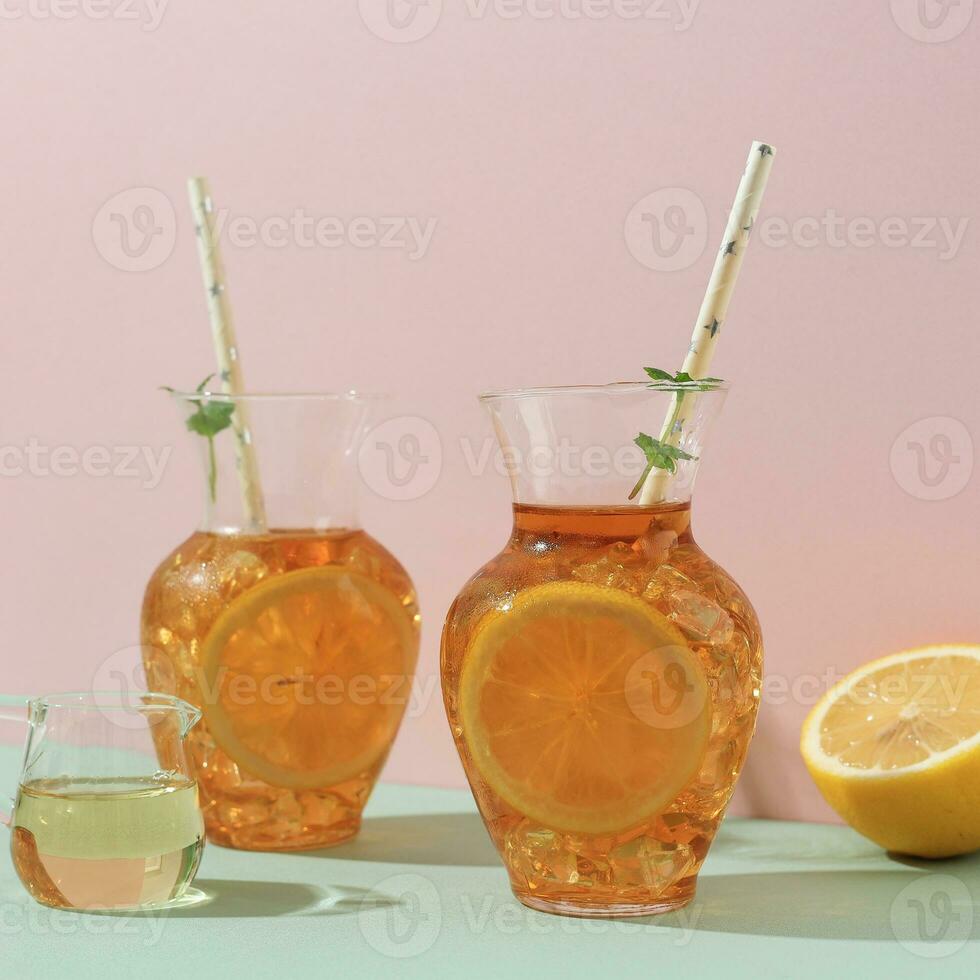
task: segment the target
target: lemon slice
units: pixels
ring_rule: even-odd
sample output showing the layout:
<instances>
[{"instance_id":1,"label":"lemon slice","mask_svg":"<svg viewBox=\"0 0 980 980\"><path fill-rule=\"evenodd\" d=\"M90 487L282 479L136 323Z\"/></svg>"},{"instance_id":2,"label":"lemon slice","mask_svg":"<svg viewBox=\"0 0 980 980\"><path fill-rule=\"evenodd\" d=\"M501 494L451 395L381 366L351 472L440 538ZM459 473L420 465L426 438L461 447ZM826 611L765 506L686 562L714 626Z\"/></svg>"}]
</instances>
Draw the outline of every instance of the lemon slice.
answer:
<instances>
[{"instance_id":1,"label":"lemon slice","mask_svg":"<svg viewBox=\"0 0 980 980\"><path fill-rule=\"evenodd\" d=\"M342 567L326 566L295 571L266 580L238 597L218 618L202 645L202 686L206 724L219 747L242 769L275 786L294 788L328 787L365 772L388 750L400 720L409 688L417 642L415 625L396 597L383 586L365 576Z\"/></svg>"},{"instance_id":2,"label":"lemon slice","mask_svg":"<svg viewBox=\"0 0 980 980\"><path fill-rule=\"evenodd\" d=\"M692 780L704 755L710 731L710 698L703 670L682 636L668 620L645 602L610 587L560 581L537 586L518 594L509 608L494 611L482 622L463 659L459 699L463 738L474 763L490 788L516 810L550 828L593 834L613 833L636 825L665 808Z\"/></svg>"},{"instance_id":3,"label":"lemon slice","mask_svg":"<svg viewBox=\"0 0 980 980\"><path fill-rule=\"evenodd\" d=\"M827 692L807 717L801 734L801 751L807 767L825 799L854 829L886 849L926 857L952 856L980 848L980 645L950 645L918 648L876 660L859 668Z\"/></svg>"}]
</instances>

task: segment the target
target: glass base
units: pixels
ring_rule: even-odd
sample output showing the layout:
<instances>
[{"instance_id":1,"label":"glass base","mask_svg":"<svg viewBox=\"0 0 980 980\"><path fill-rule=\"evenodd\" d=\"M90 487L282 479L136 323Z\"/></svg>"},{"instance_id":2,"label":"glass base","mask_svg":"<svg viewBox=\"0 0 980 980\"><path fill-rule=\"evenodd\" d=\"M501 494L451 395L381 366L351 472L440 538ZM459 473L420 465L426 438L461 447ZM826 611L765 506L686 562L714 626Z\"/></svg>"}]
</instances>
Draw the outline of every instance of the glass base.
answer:
<instances>
[{"instance_id":1,"label":"glass base","mask_svg":"<svg viewBox=\"0 0 980 980\"><path fill-rule=\"evenodd\" d=\"M360 829L360 822L353 824L346 822L333 827L304 833L279 840L272 838L266 833L249 834L247 828L230 832L220 829L209 829L207 835L209 843L232 849L271 852L316 850L340 845L356 837Z\"/></svg>"},{"instance_id":2,"label":"glass base","mask_svg":"<svg viewBox=\"0 0 980 980\"><path fill-rule=\"evenodd\" d=\"M211 896L196 887L187 887L182 894L168 901L159 903L149 903L133 906L74 906L41 901L33 896L38 904L51 909L96 915L130 915L151 914L189 908L212 901Z\"/></svg>"},{"instance_id":3,"label":"glass base","mask_svg":"<svg viewBox=\"0 0 980 980\"><path fill-rule=\"evenodd\" d=\"M540 912L571 917L604 919L637 917L667 913L682 908L691 902L695 895L692 888L691 894L647 902L627 902L604 904L599 904L571 899L548 899L515 893L516 897L526 906Z\"/></svg>"}]
</instances>

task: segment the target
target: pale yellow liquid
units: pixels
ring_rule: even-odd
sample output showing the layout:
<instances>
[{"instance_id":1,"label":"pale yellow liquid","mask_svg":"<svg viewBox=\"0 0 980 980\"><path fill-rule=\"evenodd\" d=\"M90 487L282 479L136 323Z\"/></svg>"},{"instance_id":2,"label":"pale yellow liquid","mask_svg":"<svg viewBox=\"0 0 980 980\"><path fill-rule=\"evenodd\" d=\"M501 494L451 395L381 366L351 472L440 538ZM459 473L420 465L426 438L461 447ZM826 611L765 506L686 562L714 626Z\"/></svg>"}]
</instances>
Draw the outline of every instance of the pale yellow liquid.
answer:
<instances>
[{"instance_id":1,"label":"pale yellow liquid","mask_svg":"<svg viewBox=\"0 0 980 980\"><path fill-rule=\"evenodd\" d=\"M203 847L204 831L195 783L181 778L115 777L100 779L46 779L30 781L20 787L13 818L12 854L17 873L33 897L44 904L67 908L123 908L161 905L180 897L195 874Z\"/></svg>"}]
</instances>

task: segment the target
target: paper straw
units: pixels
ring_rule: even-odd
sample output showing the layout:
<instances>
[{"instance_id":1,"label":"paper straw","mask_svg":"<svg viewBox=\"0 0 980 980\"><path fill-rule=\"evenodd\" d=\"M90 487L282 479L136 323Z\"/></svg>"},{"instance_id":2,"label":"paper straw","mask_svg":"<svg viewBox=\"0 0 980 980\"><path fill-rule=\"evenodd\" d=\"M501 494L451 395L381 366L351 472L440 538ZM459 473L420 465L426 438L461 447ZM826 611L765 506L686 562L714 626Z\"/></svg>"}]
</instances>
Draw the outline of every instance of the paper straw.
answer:
<instances>
[{"instance_id":1,"label":"paper straw","mask_svg":"<svg viewBox=\"0 0 980 980\"><path fill-rule=\"evenodd\" d=\"M769 144L753 141L721 244L695 324L690 345L681 369L695 379L707 376L751 234L760 207L776 150ZM661 432L660 440L676 446L679 442L696 399L696 391L676 393ZM646 505L664 500L671 473L662 469L652 469L640 492L640 505Z\"/></svg>"},{"instance_id":2,"label":"paper straw","mask_svg":"<svg viewBox=\"0 0 980 980\"><path fill-rule=\"evenodd\" d=\"M188 180L189 195L195 222L202 275L206 292L214 345L224 392L231 396L240 396L244 391L242 373L215 224L215 211L207 179L199 177ZM245 400L236 400L232 423L236 439L236 462L245 513L252 530L264 530L266 526L265 510L256 457L251 437Z\"/></svg>"}]
</instances>

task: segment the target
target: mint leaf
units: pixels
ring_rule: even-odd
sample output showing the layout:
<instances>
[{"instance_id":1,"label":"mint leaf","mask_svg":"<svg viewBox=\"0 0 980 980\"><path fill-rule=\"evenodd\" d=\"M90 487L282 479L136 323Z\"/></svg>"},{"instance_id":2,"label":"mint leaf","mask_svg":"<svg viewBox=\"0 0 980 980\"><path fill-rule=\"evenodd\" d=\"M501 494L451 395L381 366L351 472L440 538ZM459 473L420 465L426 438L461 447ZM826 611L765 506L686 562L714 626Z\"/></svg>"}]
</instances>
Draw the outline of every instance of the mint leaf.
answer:
<instances>
[{"instance_id":1,"label":"mint leaf","mask_svg":"<svg viewBox=\"0 0 980 980\"><path fill-rule=\"evenodd\" d=\"M662 444L657 440L645 433L641 432L633 441L644 453L648 460L652 453L656 452L658 446Z\"/></svg>"},{"instance_id":2,"label":"mint leaf","mask_svg":"<svg viewBox=\"0 0 980 980\"><path fill-rule=\"evenodd\" d=\"M222 402L209 401L207 402L198 402L197 410L187 418L186 425L189 430L206 437L211 438L231 425L235 407L234 402L230 401Z\"/></svg>"},{"instance_id":3,"label":"mint leaf","mask_svg":"<svg viewBox=\"0 0 980 980\"><path fill-rule=\"evenodd\" d=\"M634 440L635 444L642 450L647 460L647 464L639 479L629 495L628 499L632 500L638 495L650 472L653 468L662 469L670 473L676 472L676 464L678 460L696 460L696 457L679 448L660 441L645 433L641 432Z\"/></svg>"},{"instance_id":4,"label":"mint leaf","mask_svg":"<svg viewBox=\"0 0 980 980\"><path fill-rule=\"evenodd\" d=\"M204 437L208 440L209 469L208 478L210 497L213 503L216 499L216 483L217 475L214 437L223 430L231 426L236 404L232 400L218 401L192 398L188 400L197 406L195 411L187 418L185 423L188 430ZM196 393L204 395L207 384L216 375L210 374L195 389ZM175 389L165 386L163 389L173 393Z\"/></svg>"},{"instance_id":5,"label":"mint leaf","mask_svg":"<svg viewBox=\"0 0 980 980\"><path fill-rule=\"evenodd\" d=\"M695 378L685 371L678 371L675 375L660 368L645 367L645 371L652 380L666 382L679 385L688 385L697 390L705 390L714 385L723 383L722 379L713 377Z\"/></svg>"},{"instance_id":6,"label":"mint leaf","mask_svg":"<svg viewBox=\"0 0 980 980\"><path fill-rule=\"evenodd\" d=\"M641 432L634 442L641 448L647 460L647 464L639 480L630 493L628 499L633 500L640 491L650 472L654 467L670 473L676 472L677 460L691 460L697 458L676 447ZM708 390L715 385L723 383L722 379L711 377L695 378L688 372L682 370L673 374L665 370L653 367L645 367L644 370L654 383L650 387L664 389L655 383L662 382L682 387L673 398L673 411L669 420L669 431L673 432L678 427L678 411L685 394L684 388L694 391Z\"/></svg>"}]
</instances>

